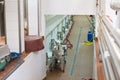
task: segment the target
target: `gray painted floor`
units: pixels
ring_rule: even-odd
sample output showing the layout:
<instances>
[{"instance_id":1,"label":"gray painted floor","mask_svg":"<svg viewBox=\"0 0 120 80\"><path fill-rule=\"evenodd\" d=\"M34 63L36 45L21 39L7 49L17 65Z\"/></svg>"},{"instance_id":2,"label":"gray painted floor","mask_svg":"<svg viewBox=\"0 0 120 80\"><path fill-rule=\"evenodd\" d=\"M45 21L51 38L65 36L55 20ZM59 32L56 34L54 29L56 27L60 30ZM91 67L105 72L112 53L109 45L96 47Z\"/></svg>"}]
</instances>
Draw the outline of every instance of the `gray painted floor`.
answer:
<instances>
[{"instance_id":1,"label":"gray painted floor","mask_svg":"<svg viewBox=\"0 0 120 80\"><path fill-rule=\"evenodd\" d=\"M64 73L58 70L58 71L56 70L52 72L49 72L46 78L46 80L81 80L81 78L90 78L92 77L93 65L93 45L89 46L83 44L83 42L87 40L87 33L89 29L90 24L89 23L88 18L87 20L87 16L74 16L74 22L72 31L70 36L69 39L73 45L73 48L72 49L68 49L67 62L66 66L65 71Z\"/></svg>"}]
</instances>

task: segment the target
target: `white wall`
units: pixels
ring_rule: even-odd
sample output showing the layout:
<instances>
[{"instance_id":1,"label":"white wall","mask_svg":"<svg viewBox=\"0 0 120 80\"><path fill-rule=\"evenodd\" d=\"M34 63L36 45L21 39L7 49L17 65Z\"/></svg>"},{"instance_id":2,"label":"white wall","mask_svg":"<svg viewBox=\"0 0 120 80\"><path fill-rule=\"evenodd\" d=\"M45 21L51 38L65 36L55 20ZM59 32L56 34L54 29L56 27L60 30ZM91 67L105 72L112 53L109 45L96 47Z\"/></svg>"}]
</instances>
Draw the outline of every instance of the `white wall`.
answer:
<instances>
[{"instance_id":1,"label":"white wall","mask_svg":"<svg viewBox=\"0 0 120 80\"><path fill-rule=\"evenodd\" d=\"M95 15L96 13L96 0L41 0L41 24L42 22L41 27L41 34L45 35L45 26L46 28L45 21L45 15L69 15L67 14L72 15Z\"/></svg>"},{"instance_id":2,"label":"white wall","mask_svg":"<svg viewBox=\"0 0 120 80\"><path fill-rule=\"evenodd\" d=\"M31 0L27 0L28 4L28 26L29 32L28 30L29 35L38 35L38 28L39 30L38 25L39 27L38 22L38 17L39 19L38 14L38 0L33 0L35 1Z\"/></svg>"},{"instance_id":3,"label":"white wall","mask_svg":"<svg viewBox=\"0 0 120 80\"><path fill-rule=\"evenodd\" d=\"M22 51L24 48L24 20L23 15L24 17L23 10L24 12L23 7L23 2L24 0L5 0L6 21L6 25L7 39L7 43L9 46L11 50L12 51L16 51L18 52L20 48L19 46L20 41L20 37L21 37L21 41ZM25 80L42 80L46 75L46 56L44 48L43 50L42 50L38 52L33 52L28 55L24 60L26 61L16 69L6 80L22 80L20 79ZM35 10L33 10L34 9L33 5L29 5L30 10L34 11L36 12L31 13L32 15L28 18L31 19L31 23L33 26L32 25L31 29L36 29L33 31L37 30L35 33L33 32L32 35L33 33L38 35L38 16L36 13L38 8L36 8L37 6L36 7L37 3L38 5L37 0L36 0L34 6L35 4ZM20 9L21 11L18 15L18 1L20 2ZM21 35L19 38L19 33L21 30ZM36 23L33 25L34 21ZM35 16L32 14L35 13ZM32 0L31 0L31 1L35 2ZM20 22L18 21L21 20ZM20 30L19 28L20 25ZM20 18L19 16L20 14ZM32 6L32 9L31 8Z\"/></svg>"},{"instance_id":4,"label":"white wall","mask_svg":"<svg viewBox=\"0 0 120 80\"><path fill-rule=\"evenodd\" d=\"M7 43L11 51L20 52L24 51L24 11L23 0L20 0L18 3L18 0L5 0L5 16L6 30L6 37ZM17 6L20 5L20 7Z\"/></svg>"},{"instance_id":5,"label":"white wall","mask_svg":"<svg viewBox=\"0 0 120 80\"><path fill-rule=\"evenodd\" d=\"M13 51L20 52L19 48L20 50L19 42L20 44L19 35L19 29L18 14L18 1L16 0L5 0L5 16L6 30L6 36L7 40L6 38L7 42L7 43L11 51Z\"/></svg>"},{"instance_id":6,"label":"white wall","mask_svg":"<svg viewBox=\"0 0 120 80\"><path fill-rule=\"evenodd\" d=\"M40 30L41 28L40 33L40 34L45 36L45 26L46 28L45 19L45 15L43 11L44 9L41 5L41 25ZM43 5L43 4L42 3L42 5Z\"/></svg>"},{"instance_id":7,"label":"white wall","mask_svg":"<svg viewBox=\"0 0 120 80\"><path fill-rule=\"evenodd\" d=\"M38 52L33 52L28 55L25 59L24 63L18 68L17 67L17 71L16 69L6 80L43 80L43 79L46 75L46 57L45 50L42 50Z\"/></svg>"},{"instance_id":8,"label":"white wall","mask_svg":"<svg viewBox=\"0 0 120 80\"><path fill-rule=\"evenodd\" d=\"M95 8L96 4L96 0L42 0L42 2L44 9L45 14L84 14L82 15L91 14L95 14L96 8L95 10L96 6Z\"/></svg>"}]
</instances>

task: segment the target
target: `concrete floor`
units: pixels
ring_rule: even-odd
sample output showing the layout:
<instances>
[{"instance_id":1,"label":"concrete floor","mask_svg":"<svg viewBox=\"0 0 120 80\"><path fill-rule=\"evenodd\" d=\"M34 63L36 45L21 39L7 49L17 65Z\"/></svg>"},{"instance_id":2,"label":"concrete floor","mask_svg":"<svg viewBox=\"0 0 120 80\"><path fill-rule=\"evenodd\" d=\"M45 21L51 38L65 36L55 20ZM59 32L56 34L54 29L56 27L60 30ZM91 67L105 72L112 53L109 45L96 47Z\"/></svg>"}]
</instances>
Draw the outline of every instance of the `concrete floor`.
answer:
<instances>
[{"instance_id":1,"label":"concrete floor","mask_svg":"<svg viewBox=\"0 0 120 80\"><path fill-rule=\"evenodd\" d=\"M89 23L88 19L86 18L89 16L74 16L73 20L74 20L73 28L70 36L69 39L73 45L73 48L72 49L68 49L67 61L65 69L65 72L64 73L58 70L56 70L52 72L48 72L46 79L47 80L82 80L82 78L90 78L92 77L93 65L93 45L89 46L83 44L83 42L87 40L87 33L89 29L90 24Z\"/></svg>"}]
</instances>

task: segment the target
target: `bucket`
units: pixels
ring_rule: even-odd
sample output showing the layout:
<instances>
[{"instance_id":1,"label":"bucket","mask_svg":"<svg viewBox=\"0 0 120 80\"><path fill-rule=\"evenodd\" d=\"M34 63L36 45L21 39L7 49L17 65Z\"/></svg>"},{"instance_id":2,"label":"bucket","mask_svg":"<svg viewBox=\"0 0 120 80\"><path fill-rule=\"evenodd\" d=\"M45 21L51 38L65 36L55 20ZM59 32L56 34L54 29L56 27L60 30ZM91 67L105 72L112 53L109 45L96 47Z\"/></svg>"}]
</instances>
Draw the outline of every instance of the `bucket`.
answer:
<instances>
[{"instance_id":1,"label":"bucket","mask_svg":"<svg viewBox=\"0 0 120 80\"><path fill-rule=\"evenodd\" d=\"M87 38L88 41L93 42L93 35L91 31L88 31Z\"/></svg>"}]
</instances>

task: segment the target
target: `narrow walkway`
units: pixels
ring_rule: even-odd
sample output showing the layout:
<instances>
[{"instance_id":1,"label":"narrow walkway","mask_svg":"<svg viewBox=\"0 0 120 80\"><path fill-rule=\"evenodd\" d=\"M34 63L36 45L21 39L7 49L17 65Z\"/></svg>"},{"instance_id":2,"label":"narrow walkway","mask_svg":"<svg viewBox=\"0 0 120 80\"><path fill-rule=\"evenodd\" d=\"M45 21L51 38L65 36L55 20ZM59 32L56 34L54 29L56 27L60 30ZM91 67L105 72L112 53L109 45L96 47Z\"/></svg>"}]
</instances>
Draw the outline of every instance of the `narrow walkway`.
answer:
<instances>
[{"instance_id":1,"label":"narrow walkway","mask_svg":"<svg viewBox=\"0 0 120 80\"><path fill-rule=\"evenodd\" d=\"M84 45L83 42L87 40L87 33L89 29L89 22L87 18L87 16L74 16L74 23L72 31L70 36L69 39L73 45L73 48L72 49L68 49L67 61L66 68L64 73L58 70L58 71L49 72L47 77L46 80L81 80L81 78L90 78L92 77L93 65L93 45L89 46Z\"/></svg>"}]
</instances>

